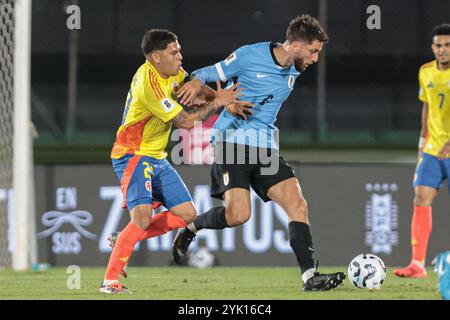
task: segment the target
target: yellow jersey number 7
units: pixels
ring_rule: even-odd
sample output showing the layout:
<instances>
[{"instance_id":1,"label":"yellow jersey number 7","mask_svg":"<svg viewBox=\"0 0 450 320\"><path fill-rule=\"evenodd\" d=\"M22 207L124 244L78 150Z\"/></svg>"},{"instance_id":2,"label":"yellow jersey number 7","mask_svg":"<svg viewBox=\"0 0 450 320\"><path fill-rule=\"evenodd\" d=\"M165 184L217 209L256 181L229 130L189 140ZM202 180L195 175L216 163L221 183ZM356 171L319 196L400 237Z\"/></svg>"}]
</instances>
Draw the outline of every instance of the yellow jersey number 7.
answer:
<instances>
[{"instance_id":1,"label":"yellow jersey number 7","mask_svg":"<svg viewBox=\"0 0 450 320\"><path fill-rule=\"evenodd\" d=\"M437 95L441 98L439 106L439 109L442 109L443 105L444 105L445 95L444 93L440 93Z\"/></svg>"}]
</instances>

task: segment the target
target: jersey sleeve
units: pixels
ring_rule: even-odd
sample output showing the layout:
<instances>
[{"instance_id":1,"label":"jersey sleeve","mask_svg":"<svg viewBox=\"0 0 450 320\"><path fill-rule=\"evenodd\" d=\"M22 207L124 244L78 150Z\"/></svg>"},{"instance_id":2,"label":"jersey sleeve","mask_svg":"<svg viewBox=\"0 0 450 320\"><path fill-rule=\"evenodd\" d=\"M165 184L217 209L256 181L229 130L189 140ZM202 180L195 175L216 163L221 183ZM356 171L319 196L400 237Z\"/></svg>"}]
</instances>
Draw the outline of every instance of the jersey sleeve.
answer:
<instances>
[{"instance_id":1,"label":"jersey sleeve","mask_svg":"<svg viewBox=\"0 0 450 320\"><path fill-rule=\"evenodd\" d=\"M428 103L428 99L427 94L425 88L426 88L424 83L423 80L423 75L422 70L419 70L419 95L418 93L419 100L425 103Z\"/></svg>"},{"instance_id":2,"label":"jersey sleeve","mask_svg":"<svg viewBox=\"0 0 450 320\"><path fill-rule=\"evenodd\" d=\"M142 97L145 102L147 109L153 114L160 119L165 123L171 120L179 113L183 110L182 106L177 102L170 97L159 84L156 78L150 74L148 81L148 85L144 86L143 87L141 94Z\"/></svg>"},{"instance_id":3,"label":"jersey sleeve","mask_svg":"<svg viewBox=\"0 0 450 320\"><path fill-rule=\"evenodd\" d=\"M244 71L247 64L249 53L248 46L243 46L238 49L232 53L225 59L213 65L203 68L196 70L192 73L195 77L201 80L203 84L207 82L221 81L224 82L228 81L231 77L237 76Z\"/></svg>"}]
</instances>

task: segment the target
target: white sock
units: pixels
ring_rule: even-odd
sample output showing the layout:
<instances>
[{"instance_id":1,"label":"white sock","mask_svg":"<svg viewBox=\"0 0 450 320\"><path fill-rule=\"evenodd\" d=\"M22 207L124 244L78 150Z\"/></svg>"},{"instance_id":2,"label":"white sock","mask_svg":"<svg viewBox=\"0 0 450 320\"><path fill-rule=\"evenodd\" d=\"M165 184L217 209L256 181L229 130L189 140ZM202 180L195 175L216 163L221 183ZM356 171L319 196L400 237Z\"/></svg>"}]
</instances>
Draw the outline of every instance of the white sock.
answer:
<instances>
[{"instance_id":1,"label":"white sock","mask_svg":"<svg viewBox=\"0 0 450 320\"><path fill-rule=\"evenodd\" d=\"M421 267L422 268L424 268L424 262L423 262L416 260L412 260L413 263Z\"/></svg>"},{"instance_id":2,"label":"white sock","mask_svg":"<svg viewBox=\"0 0 450 320\"><path fill-rule=\"evenodd\" d=\"M115 282L118 282L118 280L110 280L104 279L103 284L105 286L109 285Z\"/></svg>"},{"instance_id":3,"label":"white sock","mask_svg":"<svg viewBox=\"0 0 450 320\"><path fill-rule=\"evenodd\" d=\"M311 278L314 276L315 268L311 268L309 269L304 272L303 271L302 277L303 283L305 283Z\"/></svg>"},{"instance_id":4,"label":"white sock","mask_svg":"<svg viewBox=\"0 0 450 320\"><path fill-rule=\"evenodd\" d=\"M188 230L189 230L194 233L197 233L198 231L195 227L194 223L192 222L187 226Z\"/></svg>"}]
</instances>

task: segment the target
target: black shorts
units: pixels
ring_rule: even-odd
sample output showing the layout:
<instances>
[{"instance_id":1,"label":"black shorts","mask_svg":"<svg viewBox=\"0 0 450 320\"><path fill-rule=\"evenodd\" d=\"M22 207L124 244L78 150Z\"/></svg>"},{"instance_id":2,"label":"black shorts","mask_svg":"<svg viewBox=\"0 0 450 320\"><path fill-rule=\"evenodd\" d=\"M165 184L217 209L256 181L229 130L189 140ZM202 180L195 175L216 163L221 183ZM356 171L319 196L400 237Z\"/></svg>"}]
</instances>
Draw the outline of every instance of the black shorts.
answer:
<instances>
[{"instance_id":1,"label":"black shorts","mask_svg":"<svg viewBox=\"0 0 450 320\"><path fill-rule=\"evenodd\" d=\"M261 199L266 202L271 200L267 195L268 190L274 185L289 178L296 177L294 170L289 165L279 154L278 150L272 149L250 147L236 144L224 143L226 144L218 144L214 147L215 155L215 160L211 170L211 196L218 199L223 199L223 194L228 190L234 188L243 188L249 190L250 185ZM232 147L233 152L230 151Z\"/></svg>"}]
</instances>

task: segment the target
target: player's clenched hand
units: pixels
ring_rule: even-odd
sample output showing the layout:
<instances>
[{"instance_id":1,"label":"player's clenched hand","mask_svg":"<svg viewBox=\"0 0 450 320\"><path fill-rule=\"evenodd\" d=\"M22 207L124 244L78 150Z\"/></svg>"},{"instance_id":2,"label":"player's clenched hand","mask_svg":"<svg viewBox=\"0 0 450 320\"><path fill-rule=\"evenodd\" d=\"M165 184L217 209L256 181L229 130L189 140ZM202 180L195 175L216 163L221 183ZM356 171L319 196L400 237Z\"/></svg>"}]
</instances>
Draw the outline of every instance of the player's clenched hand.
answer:
<instances>
[{"instance_id":1,"label":"player's clenched hand","mask_svg":"<svg viewBox=\"0 0 450 320\"><path fill-rule=\"evenodd\" d=\"M186 105L190 105L192 101L197 95L200 91L202 84L200 80L194 78L194 79L186 83L178 90L177 95L178 100L181 104Z\"/></svg>"},{"instance_id":2,"label":"player's clenched hand","mask_svg":"<svg viewBox=\"0 0 450 320\"><path fill-rule=\"evenodd\" d=\"M238 101L238 102L225 106L226 110L231 114L234 116L241 118L239 119L247 120L247 116L253 114L253 112L251 109L255 106L251 103L246 101Z\"/></svg>"},{"instance_id":3,"label":"player's clenched hand","mask_svg":"<svg viewBox=\"0 0 450 320\"><path fill-rule=\"evenodd\" d=\"M216 81L217 88L215 100L216 103L221 106L225 106L238 102L238 99L244 95L239 93L244 90L244 88L237 89L237 87L241 84L239 83L235 84L232 86L226 89L222 89L219 81Z\"/></svg>"},{"instance_id":4,"label":"player's clenched hand","mask_svg":"<svg viewBox=\"0 0 450 320\"><path fill-rule=\"evenodd\" d=\"M438 157L439 159L443 159L450 158L450 141L447 141L447 144L446 142L440 151L439 150Z\"/></svg>"}]
</instances>

